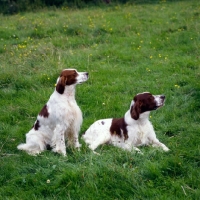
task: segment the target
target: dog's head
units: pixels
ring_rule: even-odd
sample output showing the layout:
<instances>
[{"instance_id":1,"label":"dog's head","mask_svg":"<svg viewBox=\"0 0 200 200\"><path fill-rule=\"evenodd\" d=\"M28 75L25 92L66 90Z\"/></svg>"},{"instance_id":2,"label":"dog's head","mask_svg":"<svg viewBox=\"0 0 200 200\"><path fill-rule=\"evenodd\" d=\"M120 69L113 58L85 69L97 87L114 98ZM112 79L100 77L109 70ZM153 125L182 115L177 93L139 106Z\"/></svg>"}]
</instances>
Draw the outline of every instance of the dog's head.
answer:
<instances>
[{"instance_id":1,"label":"dog's head","mask_svg":"<svg viewBox=\"0 0 200 200\"><path fill-rule=\"evenodd\" d=\"M131 116L133 119L138 120L141 114L145 112L155 110L164 105L165 97L164 95L152 95L151 93L147 92L143 93L141 93L136 95L133 100L133 104L131 106L131 111L130 109Z\"/></svg>"},{"instance_id":2,"label":"dog's head","mask_svg":"<svg viewBox=\"0 0 200 200\"><path fill-rule=\"evenodd\" d=\"M65 86L76 85L76 84L80 84L88 80L89 76L88 72L77 72L77 70L75 69L64 69L61 73L59 78L57 79L56 90L58 93L63 94L65 89Z\"/></svg>"}]
</instances>

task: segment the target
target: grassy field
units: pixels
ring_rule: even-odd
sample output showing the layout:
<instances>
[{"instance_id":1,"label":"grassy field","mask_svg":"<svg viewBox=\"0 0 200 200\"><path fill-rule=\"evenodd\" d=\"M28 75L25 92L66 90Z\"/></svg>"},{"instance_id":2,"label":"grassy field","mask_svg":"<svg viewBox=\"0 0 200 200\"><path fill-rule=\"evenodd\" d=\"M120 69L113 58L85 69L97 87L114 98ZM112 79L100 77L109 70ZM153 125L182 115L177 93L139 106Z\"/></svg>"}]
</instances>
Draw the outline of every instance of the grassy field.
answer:
<instances>
[{"instance_id":1,"label":"grassy field","mask_svg":"<svg viewBox=\"0 0 200 200\"><path fill-rule=\"evenodd\" d=\"M116 199L139 199L168 200L199 199L200 194L200 80L200 4L198 0L172 2L162 1L158 3L108 6L101 8L91 8L79 10L72 10L66 7L61 10L44 10L34 13L22 13L12 16L0 16L0 152L0 199L72 199L77 200ZM90 79L84 84L77 87L76 94L77 101L83 113L84 119L80 135L96 120L101 118L122 117L128 109L133 96L139 92L149 91L154 94L165 94L167 99L164 107L151 114L151 119L159 139L170 148L170 153L150 147L141 147L143 155L127 152L112 146L101 145L97 150L101 156L94 155L87 147L81 139L82 147L80 152L73 149L67 148L67 158L47 151L35 157L17 150L17 145L25 141L25 135L31 128L38 113L46 102L53 91L55 83L60 71L65 68L75 68L79 71L89 71Z\"/></svg>"}]
</instances>

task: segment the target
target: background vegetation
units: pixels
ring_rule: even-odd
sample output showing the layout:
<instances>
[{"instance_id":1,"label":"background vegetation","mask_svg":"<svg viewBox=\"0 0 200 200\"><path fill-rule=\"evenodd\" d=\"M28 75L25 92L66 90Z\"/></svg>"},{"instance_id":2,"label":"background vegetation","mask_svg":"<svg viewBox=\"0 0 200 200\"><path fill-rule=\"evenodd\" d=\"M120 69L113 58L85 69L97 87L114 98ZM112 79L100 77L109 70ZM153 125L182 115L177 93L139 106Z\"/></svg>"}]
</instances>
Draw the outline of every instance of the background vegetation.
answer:
<instances>
[{"instance_id":1,"label":"background vegetation","mask_svg":"<svg viewBox=\"0 0 200 200\"><path fill-rule=\"evenodd\" d=\"M30 11L35 11L39 9L45 8L47 7L52 9L64 7L77 8L82 8L94 6L106 6L115 4L120 3L124 4L125 3L143 4L144 3L158 3L161 1L159 0L0 0L0 13L9 14L15 14L19 12ZM178 1L176 0L167 0L170 1Z\"/></svg>"},{"instance_id":2,"label":"background vegetation","mask_svg":"<svg viewBox=\"0 0 200 200\"><path fill-rule=\"evenodd\" d=\"M0 15L0 114L0 199L138 199L199 199L200 193L200 148L199 137L200 127L199 123L200 95L199 45L200 33L200 4L198 0L171 2L167 1L151 4L146 3L138 4L111 5L100 8L91 7L80 10L63 6L59 9L43 9L37 12L25 12L14 15ZM151 120L155 128L158 138L170 148L170 152L166 153L161 150L150 147L144 147L140 148L144 155L139 155L132 152L127 152L112 146L103 145L96 150L102 155L94 155L80 139L83 146L79 152L73 149L67 148L67 158L47 151L36 157L30 156L15 149L18 144L25 141L25 133L29 131L33 124L39 111L47 101L54 89L55 81L62 69L76 67L80 71L89 71L90 79L84 84L77 87L77 101L83 113L84 120L80 135L97 119L112 117L122 117L128 109L133 96L139 92L149 91L155 94L165 94L167 98L165 106L151 114Z\"/></svg>"},{"instance_id":3,"label":"background vegetation","mask_svg":"<svg viewBox=\"0 0 200 200\"><path fill-rule=\"evenodd\" d=\"M24 11L35 11L42 8L46 7L57 8L65 6L72 7L76 7L81 8L93 5L93 6L98 5L108 4L112 2L109 0L16 0L12 1L8 0L0 0L0 6L1 4L0 11L3 12L5 14L12 14ZM128 0L122 0L123 3L127 1ZM116 2L116 0L111 1L114 2Z\"/></svg>"}]
</instances>

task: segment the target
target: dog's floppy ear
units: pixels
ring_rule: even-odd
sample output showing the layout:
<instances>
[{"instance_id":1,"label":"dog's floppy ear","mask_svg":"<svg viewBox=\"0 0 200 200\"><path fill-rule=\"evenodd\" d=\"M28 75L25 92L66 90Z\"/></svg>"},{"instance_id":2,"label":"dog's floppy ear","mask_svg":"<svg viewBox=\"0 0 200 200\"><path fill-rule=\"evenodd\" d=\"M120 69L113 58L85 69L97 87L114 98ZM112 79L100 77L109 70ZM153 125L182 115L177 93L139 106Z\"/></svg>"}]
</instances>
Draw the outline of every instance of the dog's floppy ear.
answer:
<instances>
[{"instance_id":1,"label":"dog's floppy ear","mask_svg":"<svg viewBox=\"0 0 200 200\"><path fill-rule=\"evenodd\" d=\"M139 101L135 101L134 105L131 106L131 111L130 109L131 116L133 119L138 120L139 118L139 116L141 112L141 102Z\"/></svg>"},{"instance_id":2,"label":"dog's floppy ear","mask_svg":"<svg viewBox=\"0 0 200 200\"><path fill-rule=\"evenodd\" d=\"M56 85L56 91L61 94L65 93L64 92L65 87L67 78L64 76L60 76L59 80Z\"/></svg>"}]
</instances>

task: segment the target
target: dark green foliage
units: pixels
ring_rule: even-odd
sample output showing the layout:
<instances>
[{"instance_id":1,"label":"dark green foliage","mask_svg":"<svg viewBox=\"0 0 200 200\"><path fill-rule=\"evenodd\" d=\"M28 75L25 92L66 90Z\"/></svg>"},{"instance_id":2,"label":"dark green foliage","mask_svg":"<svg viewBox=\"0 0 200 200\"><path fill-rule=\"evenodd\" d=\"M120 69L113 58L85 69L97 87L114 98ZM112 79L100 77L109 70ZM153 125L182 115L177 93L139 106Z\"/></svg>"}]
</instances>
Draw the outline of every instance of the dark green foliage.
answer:
<instances>
[{"instance_id":1,"label":"dark green foliage","mask_svg":"<svg viewBox=\"0 0 200 200\"><path fill-rule=\"evenodd\" d=\"M98 5L105 6L119 4L119 3L124 4L128 3L131 4L156 4L160 2L159 0L12 0L0 0L0 12L4 13L5 14L15 14L19 12L30 11L35 11L42 8L49 7L53 7L57 8L64 7L83 8L90 6L100 6ZM197 12L196 17L198 14Z\"/></svg>"}]
</instances>

